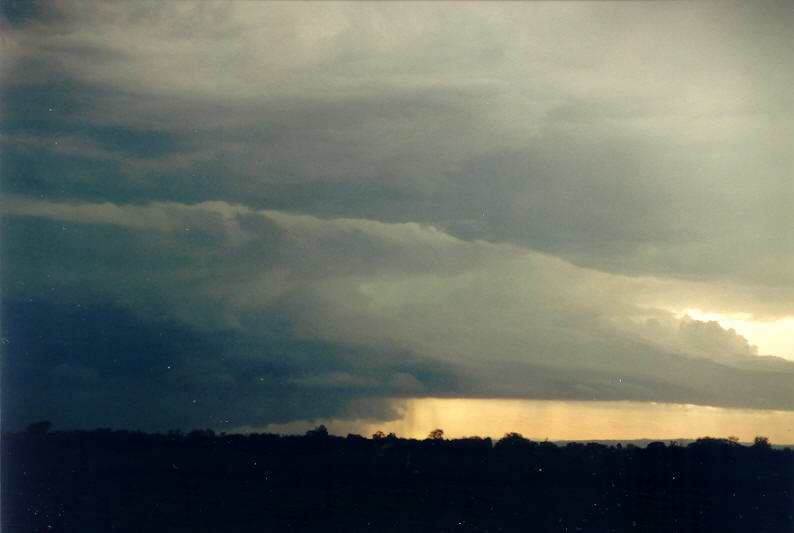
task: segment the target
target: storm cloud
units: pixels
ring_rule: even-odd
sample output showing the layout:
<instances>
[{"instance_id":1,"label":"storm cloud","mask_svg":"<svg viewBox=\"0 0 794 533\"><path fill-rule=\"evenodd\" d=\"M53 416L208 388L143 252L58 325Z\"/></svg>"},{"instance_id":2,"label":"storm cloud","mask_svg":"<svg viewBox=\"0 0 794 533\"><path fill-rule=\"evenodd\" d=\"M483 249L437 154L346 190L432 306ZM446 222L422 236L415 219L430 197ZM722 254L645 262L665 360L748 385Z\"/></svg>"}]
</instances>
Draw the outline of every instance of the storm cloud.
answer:
<instances>
[{"instance_id":1,"label":"storm cloud","mask_svg":"<svg viewBox=\"0 0 794 533\"><path fill-rule=\"evenodd\" d=\"M45 417L68 426L122 425L141 428L255 426L321 417L392 419L394 398L447 397L654 401L794 410L794 354L763 354L739 333L677 312L694 308L770 321L794 315L794 197L791 186L791 53L787 37L793 13L786 5L588 4L334 4L228 3L110 4L42 2L24 10L8 3L3 14L3 386L4 422L14 426Z\"/></svg>"}]
</instances>

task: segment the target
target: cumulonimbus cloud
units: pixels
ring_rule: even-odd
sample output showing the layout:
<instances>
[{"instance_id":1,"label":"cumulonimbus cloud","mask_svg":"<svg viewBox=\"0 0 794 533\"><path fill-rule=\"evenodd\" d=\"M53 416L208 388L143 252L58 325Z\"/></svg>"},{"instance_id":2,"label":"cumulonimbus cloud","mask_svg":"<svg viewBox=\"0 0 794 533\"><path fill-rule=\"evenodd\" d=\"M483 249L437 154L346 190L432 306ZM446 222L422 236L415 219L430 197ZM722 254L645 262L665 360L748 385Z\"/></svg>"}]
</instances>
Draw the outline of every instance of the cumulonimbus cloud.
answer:
<instances>
[{"instance_id":1,"label":"cumulonimbus cloud","mask_svg":"<svg viewBox=\"0 0 794 533\"><path fill-rule=\"evenodd\" d=\"M100 294L124 307L145 324L166 318L215 341L194 355L189 346L176 355L188 384L210 383L224 397L240 384L239 372L250 364L286 365L281 378L267 374L268 385L287 395L320 389L337 398L340 412L356 398L420 395L655 401L791 409L793 364L777 358L773 370L740 335L714 324L676 317L672 312L643 305L637 279L585 269L554 257L513 246L459 240L433 227L352 219L326 220L304 215L254 210L221 202L187 205L168 203L133 206L55 203L13 198L8 202L5 245L15 251L6 261L15 283L10 285L10 298L55 291L76 305L88 294ZM42 247L24 249L17 240L25 237L74 251L54 262ZM41 364L89 375L93 362L67 360L47 362ZM112 346L98 348L97 359L112 356Z\"/></svg>"},{"instance_id":2,"label":"cumulonimbus cloud","mask_svg":"<svg viewBox=\"0 0 794 533\"><path fill-rule=\"evenodd\" d=\"M685 309L744 314L759 321L791 316L794 297L794 214L790 179L791 69L780 68L790 57L791 10L776 4L730 10L714 5L467 4L450 9L442 4L321 5L190 2L163 5L38 2L29 9L3 8L0 25L3 35L3 301L9 317L3 393L20 416L47 418L49 408L96 426L122 411L129 425L230 420L237 426L320 416L395 416L387 398L415 395L643 400L792 409L791 362L756 352L746 338L719 325L680 316ZM136 398L145 392L159 421L136 418ZM51 383L52 394L32 395L20 389L23 378Z\"/></svg>"}]
</instances>

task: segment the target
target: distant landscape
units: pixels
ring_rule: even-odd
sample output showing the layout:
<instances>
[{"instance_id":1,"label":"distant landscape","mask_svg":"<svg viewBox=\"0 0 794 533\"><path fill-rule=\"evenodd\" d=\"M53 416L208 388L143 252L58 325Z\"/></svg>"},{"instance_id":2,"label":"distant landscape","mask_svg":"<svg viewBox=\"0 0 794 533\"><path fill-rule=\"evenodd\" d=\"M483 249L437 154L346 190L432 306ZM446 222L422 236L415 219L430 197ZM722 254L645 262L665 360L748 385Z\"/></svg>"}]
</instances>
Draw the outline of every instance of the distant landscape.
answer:
<instances>
[{"instance_id":1,"label":"distant landscape","mask_svg":"<svg viewBox=\"0 0 794 533\"><path fill-rule=\"evenodd\" d=\"M399 438L392 434L333 436L322 425L301 436L216 434L211 430L159 434L103 429L88 431L49 431L47 423L32 424L26 432L2 434L2 530L7 532L216 531L446 531L731 532L780 533L794 531L794 449L775 449L761 436L750 446L729 439L703 438L689 443L651 442L644 446L572 442L564 445L533 441L513 432L496 441L486 438L445 439L440 429L423 440Z\"/></svg>"}]
</instances>

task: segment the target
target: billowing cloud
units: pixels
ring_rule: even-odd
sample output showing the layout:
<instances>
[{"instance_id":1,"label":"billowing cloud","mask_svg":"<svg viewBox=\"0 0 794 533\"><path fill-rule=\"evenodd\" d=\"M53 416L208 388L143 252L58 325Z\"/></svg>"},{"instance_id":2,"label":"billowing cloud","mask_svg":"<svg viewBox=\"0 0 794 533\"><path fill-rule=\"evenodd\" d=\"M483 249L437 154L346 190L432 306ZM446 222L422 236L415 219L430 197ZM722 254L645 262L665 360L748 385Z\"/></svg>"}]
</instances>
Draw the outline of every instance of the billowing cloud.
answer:
<instances>
[{"instance_id":1,"label":"billowing cloud","mask_svg":"<svg viewBox=\"0 0 794 533\"><path fill-rule=\"evenodd\" d=\"M229 2L115 4L40 2L27 9L10 3L1 16L3 81L3 297L7 346L4 398L19 397L4 417L32 417L61 402L73 423L110 424L116 411L134 425L166 426L180 420L258 426L321 417L394 417L388 398L416 395L661 401L792 409L792 363L758 351L738 332L680 315L685 308L772 321L794 315L794 197L791 186L791 10L784 2L726 8L721 4L462 4L300 4ZM49 396L17 393L23 381L40 377L53 385ZM161 420L138 419L134 405L145 390L151 409ZM86 331L55 348L57 334L80 323ZM86 390L114 400L97 403Z\"/></svg>"},{"instance_id":2,"label":"billowing cloud","mask_svg":"<svg viewBox=\"0 0 794 533\"><path fill-rule=\"evenodd\" d=\"M655 401L792 409L794 364L781 359L761 359L743 337L712 322L702 322L642 304L636 279L583 268L551 256L510 245L460 240L430 226L351 219L324 219L224 204L120 206L109 204L72 204L10 199L3 246L15 252L7 262L10 329L8 373L23 383L43 373L57 390L89 381L105 388L109 382L123 383L133 395L147 389L147 402L191 405L203 398L202 414L233 424L285 422L312 412L317 416L358 415L364 398L384 407L369 414L387 416L388 399L413 395ZM51 341L29 340L49 320L55 322ZM305 399L277 412L271 403L294 396ZM138 423L166 425L164 420Z\"/></svg>"}]
</instances>

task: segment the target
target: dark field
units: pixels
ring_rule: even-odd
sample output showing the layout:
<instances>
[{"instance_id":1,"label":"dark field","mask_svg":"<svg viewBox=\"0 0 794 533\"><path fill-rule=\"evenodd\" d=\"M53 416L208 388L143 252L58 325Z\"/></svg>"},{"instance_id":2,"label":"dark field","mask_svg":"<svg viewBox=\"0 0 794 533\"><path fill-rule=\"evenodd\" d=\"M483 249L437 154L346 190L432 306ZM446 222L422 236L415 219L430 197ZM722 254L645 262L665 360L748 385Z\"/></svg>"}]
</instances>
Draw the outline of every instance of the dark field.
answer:
<instances>
[{"instance_id":1,"label":"dark field","mask_svg":"<svg viewBox=\"0 0 794 533\"><path fill-rule=\"evenodd\" d=\"M794 451L773 449L762 442L750 447L718 439L702 439L685 447L654 443L645 448L573 444L562 447L512 436L493 444L490 439L430 440L421 441L392 438L333 437L316 430L303 437L217 435L207 432L157 434L102 430L86 432L4 434L2 440L2 531L8 533L38 531L67 532L205 532L242 531L372 532L523 531L552 532L705 532L782 533L794 531Z\"/></svg>"}]
</instances>

